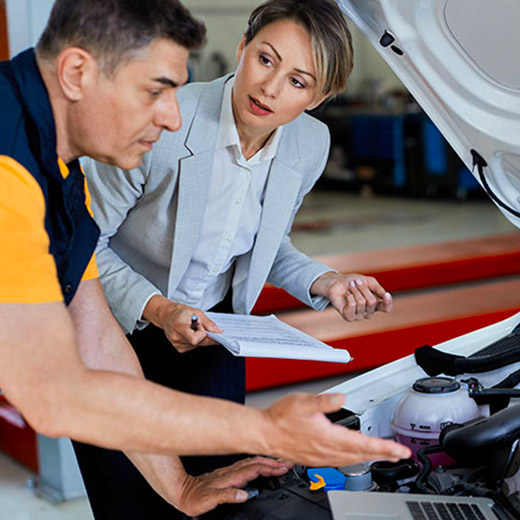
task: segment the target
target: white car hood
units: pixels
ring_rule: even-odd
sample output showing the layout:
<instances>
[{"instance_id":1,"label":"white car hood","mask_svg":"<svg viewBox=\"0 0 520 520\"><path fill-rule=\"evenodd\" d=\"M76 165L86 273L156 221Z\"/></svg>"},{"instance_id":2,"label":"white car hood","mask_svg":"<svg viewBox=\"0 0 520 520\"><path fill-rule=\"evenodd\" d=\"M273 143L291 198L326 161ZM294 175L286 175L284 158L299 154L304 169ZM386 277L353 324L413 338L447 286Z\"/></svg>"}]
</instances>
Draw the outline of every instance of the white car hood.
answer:
<instances>
[{"instance_id":1,"label":"white car hood","mask_svg":"<svg viewBox=\"0 0 520 520\"><path fill-rule=\"evenodd\" d=\"M474 156L484 159L482 171L492 192L491 197L507 218L520 228L520 0L338 0L340 7L368 38L422 107L482 185L478 166L474 167Z\"/></svg>"}]
</instances>

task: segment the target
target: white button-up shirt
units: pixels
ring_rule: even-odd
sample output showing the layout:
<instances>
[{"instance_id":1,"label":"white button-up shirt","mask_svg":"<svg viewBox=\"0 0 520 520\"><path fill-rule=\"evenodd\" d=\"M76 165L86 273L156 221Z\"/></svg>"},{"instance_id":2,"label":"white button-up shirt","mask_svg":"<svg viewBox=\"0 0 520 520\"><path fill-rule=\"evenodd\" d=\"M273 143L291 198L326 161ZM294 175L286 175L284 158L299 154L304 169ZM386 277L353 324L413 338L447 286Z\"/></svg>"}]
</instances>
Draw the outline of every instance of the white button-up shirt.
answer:
<instances>
[{"instance_id":1,"label":"white button-up shirt","mask_svg":"<svg viewBox=\"0 0 520 520\"><path fill-rule=\"evenodd\" d=\"M271 163L276 153L283 128L278 128L269 139L264 147L248 160L243 156L232 108L232 91L235 78L231 78L226 84L223 97L214 165L203 220L201 235L187 269L172 297L174 301L207 310L223 300L229 288L233 272L232 266L235 258L251 250L259 227L266 184Z\"/></svg>"}]
</instances>

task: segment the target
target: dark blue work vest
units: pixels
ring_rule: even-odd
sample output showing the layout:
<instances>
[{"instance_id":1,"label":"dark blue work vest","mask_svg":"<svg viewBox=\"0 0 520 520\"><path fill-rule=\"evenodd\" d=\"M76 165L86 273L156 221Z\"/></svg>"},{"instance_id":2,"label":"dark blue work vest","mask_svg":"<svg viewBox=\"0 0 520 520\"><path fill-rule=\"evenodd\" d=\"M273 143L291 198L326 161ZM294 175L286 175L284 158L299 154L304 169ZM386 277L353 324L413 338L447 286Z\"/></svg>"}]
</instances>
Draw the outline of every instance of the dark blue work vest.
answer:
<instances>
[{"instance_id":1,"label":"dark blue work vest","mask_svg":"<svg viewBox=\"0 0 520 520\"><path fill-rule=\"evenodd\" d=\"M54 258L65 303L69 304L75 293L95 248L99 235L99 229L89 213L85 205L84 177L77 159L66 165L71 173L64 179L60 171L58 163L55 122L48 94L37 65L33 48L18 55L10 61L0 62L0 155L9 156L25 167L38 183L43 193L46 207L45 228L50 240L49 251Z\"/></svg>"}]
</instances>

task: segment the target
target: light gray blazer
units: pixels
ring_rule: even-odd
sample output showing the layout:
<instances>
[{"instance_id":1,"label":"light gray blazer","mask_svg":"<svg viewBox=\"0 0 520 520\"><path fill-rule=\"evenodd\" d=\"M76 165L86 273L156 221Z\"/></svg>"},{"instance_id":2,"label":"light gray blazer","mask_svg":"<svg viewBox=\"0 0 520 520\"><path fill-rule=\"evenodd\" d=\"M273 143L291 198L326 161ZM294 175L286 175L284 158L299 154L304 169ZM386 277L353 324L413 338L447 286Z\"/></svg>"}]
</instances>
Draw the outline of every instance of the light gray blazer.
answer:
<instances>
[{"instance_id":1,"label":"light gray blazer","mask_svg":"<svg viewBox=\"0 0 520 520\"><path fill-rule=\"evenodd\" d=\"M87 159L83 164L92 198L92 207L101 235L96 253L101 282L111 309L123 329L128 332L146 325L141 316L149 297L157 292L170 298L186 270L199 238L213 165L224 86L230 75L208 83L192 83L179 90L179 101L183 122L181 129L175 133L165 132L152 151L146 155L140 168L126 171ZM313 281L331 268L307 257L293 246L288 235L296 212L307 194L323 171L328 155L330 139L327 127L308 115L304 114L284 127L277 153L269 172L259 229L252 250L236 259L232 283L234 312L246 314L251 311L265 282L283 288L309 306L322 310L329 301L321 297L311 298L309 290Z\"/></svg>"}]
</instances>

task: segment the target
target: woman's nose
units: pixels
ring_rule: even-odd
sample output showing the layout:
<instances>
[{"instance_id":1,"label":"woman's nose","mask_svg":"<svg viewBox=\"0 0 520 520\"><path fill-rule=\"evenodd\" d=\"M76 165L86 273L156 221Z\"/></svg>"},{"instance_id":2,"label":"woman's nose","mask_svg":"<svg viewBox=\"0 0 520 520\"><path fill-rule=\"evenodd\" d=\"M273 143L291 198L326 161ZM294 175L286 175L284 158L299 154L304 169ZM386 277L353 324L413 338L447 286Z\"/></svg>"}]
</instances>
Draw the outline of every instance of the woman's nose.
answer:
<instances>
[{"instance_id":1,"label":"woman's nose","mask_svg":"<svg viewBox=\"0 0 520 520\"><path fill-rule=\"evenodd\" d=\"M268 97L274 98L278 96L281 88L281 80L278 76L273 74L266 78L262 84L262 90L264 94Z\"/></svg>"}]
</instances>

